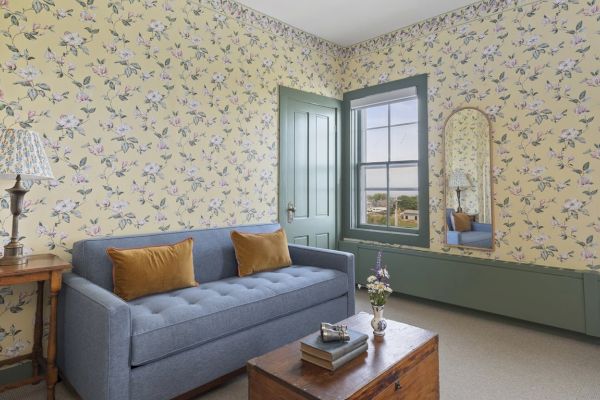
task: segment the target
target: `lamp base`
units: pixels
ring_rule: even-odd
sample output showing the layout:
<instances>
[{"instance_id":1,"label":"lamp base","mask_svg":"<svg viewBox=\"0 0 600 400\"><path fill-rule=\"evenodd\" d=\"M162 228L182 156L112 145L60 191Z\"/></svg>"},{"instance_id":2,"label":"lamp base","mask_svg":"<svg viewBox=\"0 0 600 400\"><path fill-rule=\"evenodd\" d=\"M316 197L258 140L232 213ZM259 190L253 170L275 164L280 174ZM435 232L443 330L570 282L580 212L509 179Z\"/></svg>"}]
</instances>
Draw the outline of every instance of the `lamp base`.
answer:
<instances>
[{"instance_id":1,"label":"lamp base","mask_svg":"<svg viewBox=\"0 0 600 400\"><path fill-rule=\"evenodd\" d=\"M28 260L27 256L23 254L23 244L10 242L4 247L4 256L0 260L0 265L21 265L26 264Z\"/></svg>"},{"instance_id":2,"label":"lamp base","mask_svg":"<svg viewBox=\"0 0 600 400\"><path fill-rule=\"evenodd\" d=\"M23 244L19 242L19 230L18 228L19 218L22 212L23 208L24 197L28 190L22 183L21 176L17 175L15 184L13 187L5 190L10 194L10 209L13 216L12 221L12 232L10 240L4 247L4 256L0 260L0 265L21 265L27 263L27 258L23 253Z\"/></svg>"}]
</instances>

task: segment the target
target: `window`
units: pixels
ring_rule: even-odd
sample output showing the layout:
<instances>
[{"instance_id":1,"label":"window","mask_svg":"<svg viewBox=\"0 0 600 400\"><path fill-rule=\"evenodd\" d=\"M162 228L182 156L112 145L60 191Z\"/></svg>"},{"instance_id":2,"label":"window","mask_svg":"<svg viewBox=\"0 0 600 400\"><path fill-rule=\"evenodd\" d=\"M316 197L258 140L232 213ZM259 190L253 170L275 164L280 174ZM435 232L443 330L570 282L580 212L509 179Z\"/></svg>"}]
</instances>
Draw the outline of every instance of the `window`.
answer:
<instances>
[{"instance_id":1,"label":"window","mask_svg":"<svg viewBox=\"0 0 600 400\"><path fill-rule=\"evenodd\" d=\"M422 246L429 245L427 140L426 75L414 77L346 93L344 97L344 116L349 132L344 136L348 139L345 145L347 172L344 181L347 195L344 230L345 237Z\"/></svg>"}]
</instances>

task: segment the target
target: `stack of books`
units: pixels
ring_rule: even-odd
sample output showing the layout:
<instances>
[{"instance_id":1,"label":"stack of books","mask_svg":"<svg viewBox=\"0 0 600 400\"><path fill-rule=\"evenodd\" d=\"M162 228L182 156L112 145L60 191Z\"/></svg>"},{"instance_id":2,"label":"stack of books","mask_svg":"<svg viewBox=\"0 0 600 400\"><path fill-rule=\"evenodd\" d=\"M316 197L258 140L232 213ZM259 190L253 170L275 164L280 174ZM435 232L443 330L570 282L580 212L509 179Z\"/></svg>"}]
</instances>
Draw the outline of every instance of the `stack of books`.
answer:
<instances>
[{"instance_id":1,"label":"stack of books","mask_svg":"<svg viewBox=\"0 0 600 400\"><path fill-rule=\"evenodd\" d=\"M363 353L367 350L368 346L367 342L368 336L354 330L348 329L348 333L350 337L350 341L324 342L321 338L320 331L301 340L301 346L302 360L314 364L332 371L337 369Z\"/></svg>"}]
</instances>

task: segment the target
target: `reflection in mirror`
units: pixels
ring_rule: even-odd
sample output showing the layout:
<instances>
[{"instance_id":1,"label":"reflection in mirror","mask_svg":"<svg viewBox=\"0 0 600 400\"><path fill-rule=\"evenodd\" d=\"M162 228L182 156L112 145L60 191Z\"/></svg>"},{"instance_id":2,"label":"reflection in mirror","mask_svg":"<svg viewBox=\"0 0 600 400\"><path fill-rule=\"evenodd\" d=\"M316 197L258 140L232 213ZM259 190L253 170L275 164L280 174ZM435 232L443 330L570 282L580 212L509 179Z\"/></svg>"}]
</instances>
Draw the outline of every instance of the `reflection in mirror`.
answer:
<instances>
[{"instance_id":1,"label":"reflection in mirror","mask_svg":"<svg viewBox=\"0 0 600 400\"><path fill-rule=\"evenodd\" d=\"M493 246L491 169L490 128L489 121L486 115L477 109L471 108L464 108L453 113L447 121L444 132L446 184L446 220L447 244L451 245L490 250Z\"/></svg>"}]
</instances>

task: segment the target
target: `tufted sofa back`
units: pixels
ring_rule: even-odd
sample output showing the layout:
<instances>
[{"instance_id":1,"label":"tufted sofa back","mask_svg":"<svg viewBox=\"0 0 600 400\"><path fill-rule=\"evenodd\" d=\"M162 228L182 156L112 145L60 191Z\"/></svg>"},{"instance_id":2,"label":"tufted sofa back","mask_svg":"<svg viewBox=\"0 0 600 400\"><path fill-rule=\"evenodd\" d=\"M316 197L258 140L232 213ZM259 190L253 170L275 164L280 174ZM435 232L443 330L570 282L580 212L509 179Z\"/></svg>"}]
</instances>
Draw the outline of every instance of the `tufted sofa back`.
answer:
<instances>
[{"instance_id":1,"label":"tufted sofa back","mask_svg":"<svg viewBox=\"0 0 600 400\"><path fill-rule=\"evenodd\" d=\"M112 269L112 263L106 252L108 247L123 248L132 248L176 243L190 237L194 239L194 247L193 252L195 273L196 279L200 282L207 282L214 281L237 275L237 264L233 247L230 238L230 232L235 229L244 232L254 232L259 233L272 232L280 228L278 224L264 224L222 228L159 233L114 237L107 237L88 239L76 242L73 247L72 256L73 271L79 275L108 290L113 290Z\"/></svg>"}]
</instances>

